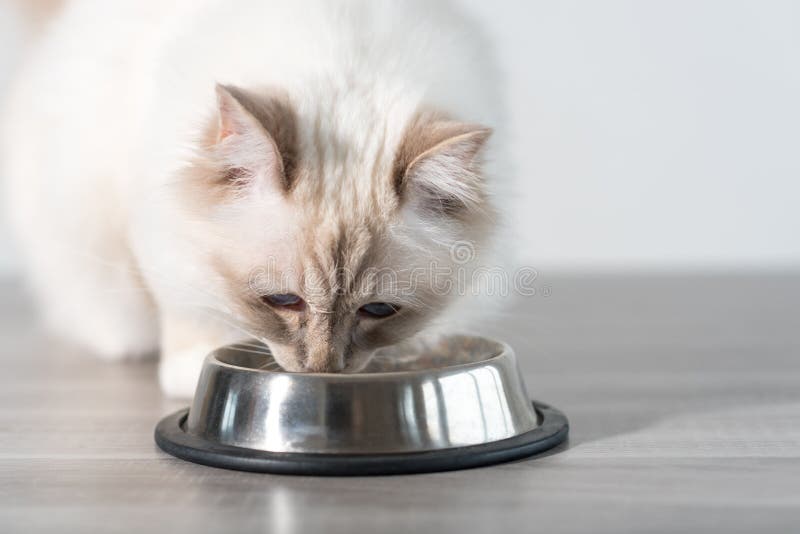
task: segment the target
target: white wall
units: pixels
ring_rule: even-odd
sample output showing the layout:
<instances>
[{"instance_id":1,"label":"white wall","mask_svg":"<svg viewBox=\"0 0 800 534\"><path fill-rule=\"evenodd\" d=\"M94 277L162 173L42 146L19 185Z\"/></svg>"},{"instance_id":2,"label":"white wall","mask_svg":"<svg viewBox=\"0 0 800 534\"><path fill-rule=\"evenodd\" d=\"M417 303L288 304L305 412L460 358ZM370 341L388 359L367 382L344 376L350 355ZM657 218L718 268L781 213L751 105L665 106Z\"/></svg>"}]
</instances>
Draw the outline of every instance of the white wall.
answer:
<instances>
[{"instance_id":1,"label":"white wall","mask_svg":"<svg viewBox=\"0 0 800 534\"><path fill-rule=\"evenodd\" d=\"M514 138L512 147L520 177L519 194L513 210L521 236L520 247L528 262L543 268L758 266L800 265L800 210L796 209L800 184L800 3L788 0L512 1L459 0L486 24L496 43L507 74ZM19 24L0 11L0 85L16 56ZM8 250L0 241L0 267L10 261Z\"/></svg>"},{"instance_id":2,"label":"white wall","mask_svg":"<svg viewBox=\"0 0 800 534\"><path fill-rule=\"evenodd\" d=\"M796 209L800 193L800 2L769 0L669 0L490 2L479 0L461 0L491 29L507 72L515 137L514 150L522 180L517 224L527 231L523 244L535 265L584 266L781 266L800 263L800 210Z\"/></svg>"}]
</instances>

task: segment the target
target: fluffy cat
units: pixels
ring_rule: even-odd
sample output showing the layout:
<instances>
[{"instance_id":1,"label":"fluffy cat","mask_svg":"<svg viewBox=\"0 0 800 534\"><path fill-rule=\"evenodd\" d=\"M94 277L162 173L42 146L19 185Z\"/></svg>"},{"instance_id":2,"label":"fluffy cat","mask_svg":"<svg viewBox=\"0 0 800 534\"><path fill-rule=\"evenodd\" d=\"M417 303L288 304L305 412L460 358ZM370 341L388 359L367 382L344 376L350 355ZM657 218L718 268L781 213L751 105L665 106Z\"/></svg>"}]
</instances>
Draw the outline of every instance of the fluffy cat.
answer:
<instances>
[{"instance_id":1,"label":"fluffy cat","mask_svg":"<svg viewBox=\"0 0 800 534\"><path fill-rule=\"evenodd\" d=\"M415 1L248 0L122 1L88 0L69 3L51 26L20 75L4 116L4 174L8 179L9 211L33 288L49 326L108 359L160 352L159 382L167 395L191 396L204 355L217 346L251 336L266 341L281 367L296 372L357 372L376 349L437 328L463 328L466 306L456 303L470 288L452 286L458 272L486 260L495 219L491 190L499 173L497 151L501 104L497 92L497 74L480 32L448 3Z\"/></svg>"}]
</instances>

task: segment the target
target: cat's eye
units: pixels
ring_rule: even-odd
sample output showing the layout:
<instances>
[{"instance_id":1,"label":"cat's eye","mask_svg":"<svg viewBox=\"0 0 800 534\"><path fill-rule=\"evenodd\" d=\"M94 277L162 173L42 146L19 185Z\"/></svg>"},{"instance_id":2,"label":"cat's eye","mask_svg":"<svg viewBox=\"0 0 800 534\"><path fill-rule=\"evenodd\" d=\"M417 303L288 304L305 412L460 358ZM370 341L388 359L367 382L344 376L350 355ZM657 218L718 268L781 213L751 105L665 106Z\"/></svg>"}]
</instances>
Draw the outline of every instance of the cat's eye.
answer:
<instances>
[{"instance_id":1,"label":"cat's eye","mask_svg":"<svg viewBox=\"0 0 800 534\"><path fill-rule=\"evenodd\" d=\"M267 304L274 307L283 308L294 310L299 310L303 309L305 302L302 298L294 294L286 293L288 294L274 294L262 296L261 300Z\"/></svg>"},{"instance_id":2,"label":"cat's eye","mask_svg":"<svg viewBox=\"0 0 800 534\"><path fill-rule=\"evenodd\" d=\"M384 318L396 314L400 307L388 303L380 302L372 302L374 303L369 303L359 308L358 313L364 317L377 318Z\"/></svg>"}]
</instances>

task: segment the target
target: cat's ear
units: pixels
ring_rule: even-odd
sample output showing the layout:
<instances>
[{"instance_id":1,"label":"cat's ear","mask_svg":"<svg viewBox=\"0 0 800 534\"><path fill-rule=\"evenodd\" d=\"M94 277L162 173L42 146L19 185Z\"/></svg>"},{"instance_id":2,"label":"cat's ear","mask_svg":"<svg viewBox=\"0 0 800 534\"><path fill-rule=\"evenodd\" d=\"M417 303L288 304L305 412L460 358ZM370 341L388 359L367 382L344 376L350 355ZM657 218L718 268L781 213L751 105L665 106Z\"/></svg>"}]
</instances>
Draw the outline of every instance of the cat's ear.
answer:
<instances>
[{"instance_id":1,"label":"cat's ear","mask_svg":"<svg viewBox=\"0 0 800 534\"><path fill-rule=\"evenodd\" d=\"M460 216L480 208L486 195L481 172L482 152L492 132L489 127L441 119L419 118L408 127L395 159L394 178L396 191L403 203L411 203L415 208L431 214L439 215Z\"/></svg>"},{"instance_id":2,"label":"cat's ear","mask_svg":"<svg viewBox=\"0 0 800 534\"><path fill-rule=\"evenodd\" d=\"M213 149L222 168L222 180L238 187L256 185L286 192L292 186L287 176L286 159L291 158L291 150L280 146L273 132L285 132L289 127L278 122L287 119L286 113L275 112L283 103L268 97L258 99L237 88L217 84L216 89L218 114L216 126L213 137Z\"/></svg>"}]
</instances>

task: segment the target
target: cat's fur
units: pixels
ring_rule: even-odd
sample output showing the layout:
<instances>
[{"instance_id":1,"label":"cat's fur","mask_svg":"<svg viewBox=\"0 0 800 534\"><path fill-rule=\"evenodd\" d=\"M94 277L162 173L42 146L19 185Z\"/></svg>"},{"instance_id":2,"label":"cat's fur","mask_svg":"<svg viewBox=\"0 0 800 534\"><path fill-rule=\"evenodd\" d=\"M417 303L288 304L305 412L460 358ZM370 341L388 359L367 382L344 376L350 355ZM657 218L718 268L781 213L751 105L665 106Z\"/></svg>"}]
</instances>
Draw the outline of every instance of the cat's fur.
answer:
<instances>
[{"instance_id":1,"label":"cat's fur","mask_svg":"<svg viewBox=\"0 0 800 534\"><path fill-rule=\"evenodd\" d=\"M495 215L488 191L497 178L495 150L500 116L496 74L479 32L447 3L418 1L244 0L119 1L92 0L70 2L45 36L19 79L4 117L4 174L8 179L9 211L37 298L51 326L108 359L161 351L160 379L163 390L172 395L191 395L203 356L216 346L253 335L267 342L284 368L295 371L357 371L376 348L408 338L431 325L452 326L454 292L435 291L425 274L431 268L465 268L451 257L453 243L468 242L482 255ZM309 304L303 312L271 308L259 298L269 292L299 293ZM400 313L382 320L359 318L357 307L376 300L400 305ZM394 272L389 286L368 274ZM395 291L414 282L414 291Z\"/></svg>"}]
</instances>

